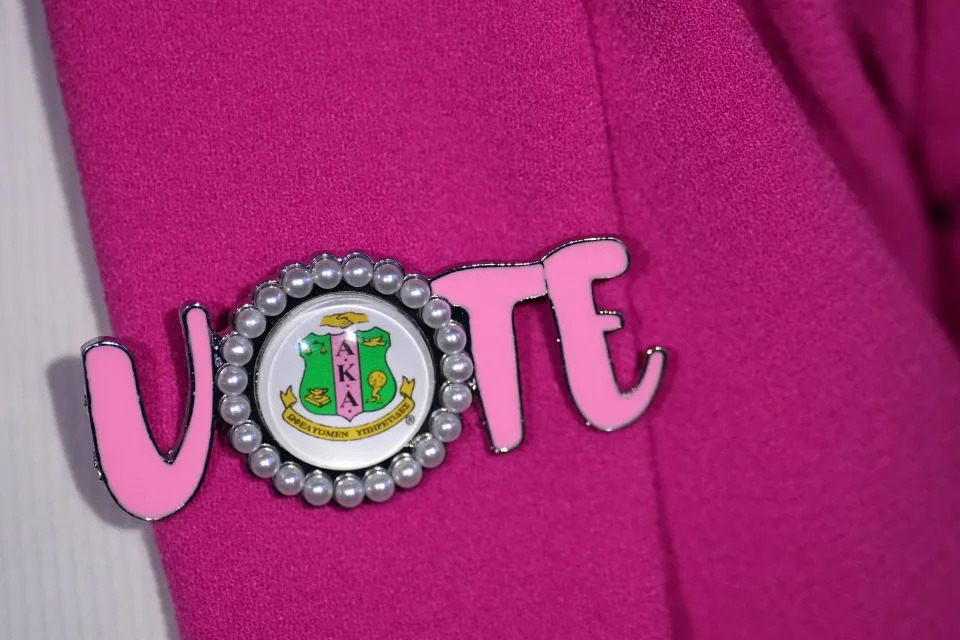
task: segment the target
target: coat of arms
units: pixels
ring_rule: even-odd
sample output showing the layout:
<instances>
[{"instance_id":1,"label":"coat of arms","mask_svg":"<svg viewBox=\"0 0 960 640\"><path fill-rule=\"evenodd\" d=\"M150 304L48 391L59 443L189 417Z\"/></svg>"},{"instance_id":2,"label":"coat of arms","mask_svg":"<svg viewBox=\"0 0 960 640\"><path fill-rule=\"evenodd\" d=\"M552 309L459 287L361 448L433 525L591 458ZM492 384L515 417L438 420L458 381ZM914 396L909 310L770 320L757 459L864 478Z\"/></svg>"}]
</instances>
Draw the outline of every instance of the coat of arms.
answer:
<instances>
[{"instance_id":1,"label":"coat of arms","mask_svg":"<svg viewBox=\"0 0 960 640\"><path fill-rule=\"evenodd\" d=\"M382 433L408 416L415 406L411 396L416 381L403 378L398 390L397 380L387 361L387 355L392 343L389 331L370 323L367 314L353 311L322 317L320 327L334 327L334 331L320 334L311 333L303 337L298 344L304 368L297 395L291 386L281 392L284 408L283 421L307 435L329 440L355 440ZM371 423L344 428L316 422L293 409L297 401L307 412L319 416L339 416L351 422L361 414L376 412L389 406L399 393L403 399L392 412Z\"/></svg>"}]
</instances>

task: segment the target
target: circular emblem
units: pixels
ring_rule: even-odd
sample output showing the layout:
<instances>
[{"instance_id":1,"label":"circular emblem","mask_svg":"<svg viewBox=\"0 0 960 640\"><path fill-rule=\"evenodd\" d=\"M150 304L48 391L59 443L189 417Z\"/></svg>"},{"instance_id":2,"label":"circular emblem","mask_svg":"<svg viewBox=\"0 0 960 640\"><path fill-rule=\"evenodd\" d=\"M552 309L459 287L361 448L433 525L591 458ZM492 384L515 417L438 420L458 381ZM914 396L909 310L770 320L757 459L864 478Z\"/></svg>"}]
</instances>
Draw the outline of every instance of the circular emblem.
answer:
<instances>
[{"instance_id":1,"label":"circular emblem","mask_svg":"<svg viewBox=\"0 0 960 640\"><path fill-rule=\"evenodd\" d=\"M233 448L246 455L253 475L269 479L282 495L301 495L308 504L319 507L332 501L350 509L365 501L382 502L391 498L397 487L409 489L419 485L425 470L440 466L446 455L446 448L463 430L460 415L472 402L473 363L469 355L466 312L431 292L428 279L417 275L405 275L399 263L387 259L375 264L364 254L351 254L342 260L324 253L308 267L297 264L285 268L278 279L257 286L251 303L241 306L232 317L233 331L221 340L217 376L220 417L229 425L228 437Z\"/></svg>"},{"instance_id":2,"label":"circular emblem","mask_svg":"<svg viewBox=\"0 0 960 640\"><path fill-rule=\"evenodd\" d=\"M434 368L430 350L421 332L410 318L388 302L363 293L334 293L304 303L286 315L274 328L260 351L254 390L263 423L279 446L310 465L331 470L345 471L372 466L392 456L410 441L430 410L434 384Z\"/></svg>"}]
</instances>

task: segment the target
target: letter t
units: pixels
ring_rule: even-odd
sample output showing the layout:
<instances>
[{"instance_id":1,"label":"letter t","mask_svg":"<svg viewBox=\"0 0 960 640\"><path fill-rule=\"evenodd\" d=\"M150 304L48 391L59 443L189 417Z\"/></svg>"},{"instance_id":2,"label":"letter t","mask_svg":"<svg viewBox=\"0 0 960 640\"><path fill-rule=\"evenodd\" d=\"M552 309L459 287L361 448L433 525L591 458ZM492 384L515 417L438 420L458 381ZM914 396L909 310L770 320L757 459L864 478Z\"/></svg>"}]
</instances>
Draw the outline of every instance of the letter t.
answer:
<instances>
[{"instance_id":1,"label":"letter t","mask_svg":"<svg viewBox=\"0 0 960 640\"><path fill-rule=\"evenodd\" d=\"M483 404L483 410L493 449L499 452L506 452L518 447L523 438L522 415L516 345L513 322L514 307L518 302L542 296L546 293L542 264L530 264L468 267L445 274L431 283L434 292L465 308L470 316L470 330L476 380Z\"/></svg>"}]
</instances>

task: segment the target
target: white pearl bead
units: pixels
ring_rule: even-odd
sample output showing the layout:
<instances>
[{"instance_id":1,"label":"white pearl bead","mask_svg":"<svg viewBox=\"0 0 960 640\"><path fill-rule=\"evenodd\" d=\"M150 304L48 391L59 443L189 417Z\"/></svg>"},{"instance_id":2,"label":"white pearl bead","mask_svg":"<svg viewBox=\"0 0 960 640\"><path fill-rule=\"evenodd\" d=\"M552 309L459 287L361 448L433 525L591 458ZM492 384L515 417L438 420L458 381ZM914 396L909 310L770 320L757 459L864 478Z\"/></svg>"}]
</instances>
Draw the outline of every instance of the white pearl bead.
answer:
<instances>
[{"instance_id":1,"label":"white pearl bead","mask_svg":"<svg viewBox=\"0 0 960 640\"><path fill-rule=\"evenodd\" d=\"M437 297L431 297L421 310L421 318L427 326L433 329L437 329L452 318L452 313L451 305L444 299Z\"/></svg>"},{"instance_id":2,"label":"white pearl bead","mask_svg":"<svg viewBox=\"0 0 960 640\"><path fill-rule=\"evenodd\" d=\"M234 317L233 322L234 328L240 335L251 339L256 338L263 334L267 326L266 317L260 310L252 306L245 306L238 310Z\"/></svg>"},{"instance_id":3,"label":"white pearl bead","mask_svg":"<svg viewBox=\"0 0 960 640\"><path fill-rule=\"evenodd\" d=\"M289 296L295 298L300 298L304 297L310 293L313 287L313 281L309 271L301 265L291 265L283 270L281 278L281 285L285 293Z\"/></svg>"},{"instance_id":4,"label":"white pearl bead","mask_svg":"<svg viewBox=\"0 0 960 640\"><path fill-rule=\"evenodd\" d=\"M402 269L395 262L381 262L375 268L373 278L373 284L375 289L380 293L386 295L390 295L395 293L400 289L404 274Z\"/></svg>"},{"instance_id":5,"label":"white pearl bead","mask_svg":"<svg viewBox=\"0 0 960 640\"><path fill-rule=\"evenodd\" d=\"M304 472L300 466L293 462L286 462L281 464L272 481L274 487L278 493L287 496L292 496L298 494L303 488L305 479Z\"/></svg>"},{"instance_id":6,"label":"white pearl bead","mask_svg":"<svg viewBox=\"0 0 960 640\"><path fill-rule=\"evenodd\" d=\"M438 410L433 412L430 419L430 432L442 442L447 443L453 442L461 435L462 429L462 421L459 415L446 411Z\"/></svg>"},{"instance_id":7,"label":"white pearl bead","mask_svg":"<svg viewBox=\"0 0 960 640\"><path fill-rule=\"evenodd\" d=\"M441 389L440 395L441 405L445 408L456 413L461 413L467 410L472 402L472 393L470 389L466 384L458 383L445 383Z\"/></svg>"},{"instance_id":8,"label":"white pearl bead","mask_svg":"<svg viewBox=\"0 0 960 640\"><path fill-rule=\"evenodd\" d=\"M253 353L253 346L250 340L238 334L230 334L224 340L221 346L221 353L224 360L228 363L238 365L245 365L252 359Z\"/></svg>"},{"instance_id":9,"label":"white pearl bead","mask_svg":"<svg viewBox=\"0 0 960 640\"><path fill-rule=\"evenodd\" d=\"M343 267L343 277L345 282L352 287L362 287L370 283L373 276L373 266L371 262L368 258L361 256L354 256L345 261Z\"/></svg>"},{"instance_id":10,"label":"white pearl bead","mask_svg":"<svg viewBox=\"0 0 960 640\"><path fill-rule=\"evenodd\" d=\"M229 364L221 367L217 373L217 385L220 391L226 394L238 394L244 391L248 382L248 378L246 370L242 367L238 365Z\"/></svg>"},{"instance_id":11,"label":"white pearl bead","mask_svg":"<svg viewBox=\"0 0 960 640\"><path fill-rule=\"evenodd\" d=\"M326 505L332 499L334 491L333 483L329 476L320 470L315 470L306 476L302 491L302 497L309 505L318 507Z\"/></svg>"},{"instance_id":12,"label":"white pearl bead","mask_svg":"<svg viewBox=\"0 0 960 640\"><path fill-rule=\"evenodd\" d=\"M456 353L462 351L466 346L467 338L465 328L459 323L451 320L440 327L436 332L434 338L437 347L443 352L447 354Z\"/></svg>"},{"instance_id":13,"label":"white pearl bead","mask_svg":"<svg viewBox=\"0 0 960 640\"><path fill-rule=\"evenodd\" d=\"M414 444L414 457L424 468L431 469L440 465L445 458L445 446L440 440L428 434L420 436Z\"/></svg>"},{"instance_id":14,"label":"white pearl bead","mask_svg":"<svg viewBox=\"0 0 960 640\"><path fill-rule=\"evenodd\" d=\"M276 316L283 312L286 306L287 298L286 294L280 286L276 284L270 283L259 287L255 293L254 300L256 307L262 311L266 316Z\"/></svg>"},{"instance_id":15,"label":"white pearl bead","mask_svg":"<svg viewBox=\"0 0 960 640\"><path fill-rule=\"evenodd\" d=\"M445 355L441 360L441 372L445 379L452 382L465 382L470 379L474 371L474 366L471 357L463 352Z\"/></svg>"},{"instance_id":16,"label":"white pearl bead","mask_svg":"<svg viewBox=\"0 0 960 640\"><path fill-rule=\"evenodd\" d=\"M335 483L334 488L334 498L339 505L346 508L353 508L359 505L363 501L364 495L364 488L363 483L358 477L351 473L347 473L339 477Z\"/></svg>"},{"instance_id":17,"label":"white pearl bead","mask_svg":"<svg viewBox=\"0 0 960 640\"><path fill-rule=\"evenodd\" d=\"M248 465L252 473L259 478L269 478L276 474L280 466L280 455L276 448L269 445L262 445L248 456Z\"/></svg>"},{"instance_id":18,"label":"white pearl bead","mask_svg":"<svg viewBox=\"0 0 960 640\"><path fill-rule=\"evenodd\" d=\"M400 289L400 298L404 305L410 308L418 309L424 306L430 297L430 285L426 280L419 276L415 276L409 278L404 281Z\"/></svg>"},{"instance_id":19,"label":"white pearl bead","mask_svg":"<svg viewBox=\"0 0 960 640\"><path fill-rule=\"evenodd\" d=\"M262 442L262 434L259 427L252 422L246 421L231 427L228 433L228 438L233 449L243 454L249 454L256 450Z\"/></svg>"},{"instance_id":20,"label":"white pearl bead","mask_svg":"<svg viewBox=\"0 0 960 640\"><path fill-rule=\"evenodd\" d=\"M231 425L235 425L245 421L249 418L251 410L249 401L244 395L227 395L222 398L219 405L219 413L224 422Z\"/></svg>"},{"instance_id":21,"label":"white pearl bead","mask_svg":"<svg viewBox=\"0 0 960 640\"><path fill-rule=\"evenodd\" d=\"M333 289L340 283L343 277L342 269L338 260L331 256L325 255L319 257L315 260L311 269L311 274L316 285L324 289Z\"/></svg>"},{"instance_id":22,"label":"white pearl bead","mask_svg":"<svg viewBox=\"0 0 960 640\"><path fill-rule=\"evenodd\" d=\"M390 473L396 485L404 489L410 489L417 486L422 479L423 473L421 465L409 453L402 453L395 457L390 466Z\"/></svg>"},{"instance_id":23,"label":"white pearl bead","mask_svg":"<svg viewBox=\"0 0 960 640\"><path fill-rule=\"evenodd\" d=\"M395 491L395 484L391 476L386 470L381 467L377 467L368 471L364 477L364 493L367 498L374 502L381 503L392 497Z\"/></svg>"}]
</instances>

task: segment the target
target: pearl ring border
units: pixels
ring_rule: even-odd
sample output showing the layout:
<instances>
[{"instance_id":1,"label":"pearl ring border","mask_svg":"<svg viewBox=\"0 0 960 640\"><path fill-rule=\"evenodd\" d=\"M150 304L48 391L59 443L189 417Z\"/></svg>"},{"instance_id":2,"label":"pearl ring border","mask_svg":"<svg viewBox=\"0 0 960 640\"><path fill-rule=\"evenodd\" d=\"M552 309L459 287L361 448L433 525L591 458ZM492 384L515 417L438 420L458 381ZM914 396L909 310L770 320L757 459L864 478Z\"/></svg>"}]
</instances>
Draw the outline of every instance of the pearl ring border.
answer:
<instances>
[{"instance_id":1,"label":"pearl ring border","mask_svg":"<svg viewBox=\"0 0 960 640\"><path fill-rule=\"evenodd\" d=\"M468 349L469 338L466 312L431 292L429 279L417 274L405 274L400 262L386 258L375 263L364 253L351 253L341 259L329 254L320 254L307 266L296 262L281 270L277 279L263 282L254 289L252 302L239 306L231 319L232 331L218 341L216 363L217 408L220 419L229 427L227 434L231 447L247 457L247 467L254 476L270 480L276 492L284 496L300 495L308 505L319 507L331 502L350 510L365 501L383 503L393 496L397 487L410 490L420 484L425 470L437 468L446 458L446 445L456 440L462 432L462 414L472 403L475 386L473 362ZM341 291L358 291L379 297L406 312L428 339L434 367L438 370L436 394L429 415L418 432L398 453L368 468L344 472L312 467L271 441L259 423L258 409L248 394L258 351L274 325L286 312L306 300Z\"/></svg>"}]
</instances>

